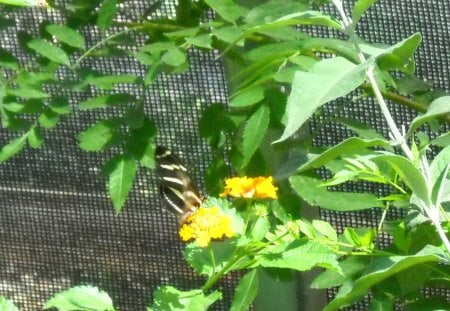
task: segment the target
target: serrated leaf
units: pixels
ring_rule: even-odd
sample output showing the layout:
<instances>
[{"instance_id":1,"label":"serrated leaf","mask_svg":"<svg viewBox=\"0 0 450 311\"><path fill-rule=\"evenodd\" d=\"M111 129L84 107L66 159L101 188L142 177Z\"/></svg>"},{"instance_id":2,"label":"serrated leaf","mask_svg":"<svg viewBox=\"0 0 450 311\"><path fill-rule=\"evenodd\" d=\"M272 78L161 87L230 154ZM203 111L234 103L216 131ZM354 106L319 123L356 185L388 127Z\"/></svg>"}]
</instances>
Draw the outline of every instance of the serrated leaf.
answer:
<instances>
[{"instance_id":1,"label":"serrated leaf","mask_svg":"<svg viewBox=\"0 0 450 311\"><path fill-rule=\"evenodd\" d=\"M364 14L372 5L378 1L379 0L358 0L353 7L352 12L352 22L355 26L359 21L360 19Z\"/></svg>"},{"instance_id":2,"label":"serrated leaf","mask_svg":"<svg viewBox=\"0 0 450 311\"><path fill-rule=\"evenodd\" d=\"M46 31L56 38L58 40L68 45L82 50L86 50L85 44L85 40L83 36L79 33L71 28L67 26L61 25L51 24L46 26Z\"/></svg>"},{"instance_id":3,"label":"serrated leaf","mask_svg":"<svg viewBox=\"0 0 450 311\"><path fill-rule=\"evenodd\" d=\"M0 163L4 162L22 150L24 146L27 139L27 138L28 133L18 138L12 140L1 148L0 153Z\"/></svg>"},{"instance_id":4,"label":"serrated leaf","mask_svg":"<svg viewBox=\"0 0 450 311\"><path fill-rule=\"evenodd\" d=\"M246 9L240 6L235 2L231 0L206 0L205 2L215 11L226 21L233 23L240 17L244 16L246 12Z\"/></svg>"},{"instance_id":5,"label":"serrated leaf","mask_svg":"<svg viewBox=\"0 0 450 311\"><path fill-rule=\"evenodd\" d=\"M16 307L12 300L6 299L5 297L1 296L0 297L0 310L3 311L20 311L18 307Z\"/></svg>"},{"instance_id":6,"label":"serrated leaf","mask_svg":"<svg viewBox=\"0 0 450 311\"><path fill-rule=\"evenodd\" d=\"M428 245L415 255L405 256L390 256L373 259L359 279L345 287L341 287L338 293L333 300L325 307L324 311L336 310L349 305L363 298L370 288L391 276L412 266L434 262L446 262L448 259L447 255L440 249L434 246Z\"/></svg>"},{"instance_id":7,"label":"serrated leaf","mask_svg":"<svg viewBox=\"0 0 450 311\"><path fill-rule=\"evenodd\" d=\"M311 269L315 266L318 266L339 271L340 270L338 260L337 262L337 257L332 250L322 244L314 241L302 240L295 240L288 245L281 253L272 253L270 249L264 252L262 255L258 256L261 266L265 267L282 268L286 268L301 271L307 271Z\"/></svg>"},{"instance_id":8,"label":"serrated leaf","mask_svg":"<svg viewBox=\"0 0 450 311\"><path fill-rule=\"evenodd\" d=\"M216 290L207 296L200 290L181 291L171 286L161 286L153 294L154 298L153 303L147 310L154 311L203 311L208 309L208 307L221 298L222 294Z\"/></svg>"},{"instance_id":9,"label":"serrated leaf","mask_svg":"<svg viewBox=\"0 0 450 311\"><path fill-rule=\"evenodd\" d=\"M52 128L56 126L59 120L59 115L51 110L49 109L48 108L45 112L40 115L38 119L39 123L43 128L48 128L46 129Z\"/></svg>"},{"instance_id":10,"label":"serrated leaf","mask_svg":"<svg viewBox=\"0 0 450 311\"><path fill-rule=\"evenodd\" d=\"M241 280L235 290L235 292L230 310L231 311L245 311L249 308L257 294L258 290L259 283L258 278L258 273L257 269L253 269L245 275Z\"/></svg>"},{"instance_id":11,"label":"serrated leaf","mask_svg":"<svg viewBox=\"0 0 450 311\"><path fill-rule=\"evenodd\" d=\"M353 193L333 191L329 191L324 187L322 187L322 180L311 177L301 175L299 176L293 176L289 178L291 185L296 192L300 196L310 204L314 206L318 206L326 209L340 211L352 211L368 209L376 207L383 207L382 203L375 195L366 193Z\"/></svg>"},{"instance_id":12,"label":"serrated leaf","mask_svg":"<svg viewBox=\"0 0 450 311\"><path fill-rule=\"evenodd\" d=\"M76 286L65 291L58 293L47 301L44 306L44 309L55 308L61 311L75 311L80 310L103 311L113 311L114 309L113 302L107 293L92 286Z\"/></svg>"},{"instance_id":13,"label":"serrated leaf","mask_svg":"<svg viewBox=\"0 0 450 311\"><path fill-rule=\"evenodd\" d=\"M135 160L128 156L124 155L117 155L109 161L105 166L109 177L108 186L109 193L113 203L116 212L118 213L122 210L123 206L132 187L135 177L137 168L136 165Z\"/></svg>"},{"instance_id":14,"label":"serrated leaf","mask_svg":"<svg viewBox=\"0 0 450 311\"><path fill-rule=\"evenodd\" d=\"M329 58L319 62L308 72L296 71L292 85L292 90L289 96L286 109L287 124L282 135L276 142L280 142L285 140L294 134L312 115L319 107L334 99L341 97L348 94L364 82L365 78L365 71L371 62L356 65L342 57Z\"/></svg>"},{"instance_id":15,"label":"serrated leaf","mask_svg":"<svg viewBox=\"0 0 450 311\"><path fill-rule=\"evenodd\" d=\"M82 110L101 108L114 105L121 105L136 101L135 97L127 93L118 93L114 94L111 94L98 96L79 103L79 108Z\"/></svg>"},{"instance_id":16,"label":"serrated leaf","mask_svg":"<svg viewBox=\"0 0 450 311\"><path fill-rule=\"evenodd\" d=\"M411 123L408 133L409 135L419 127L423 124L438 117L442 115L449 114L450 112L450 96L444 96L436 99L432 102L428 108L426 113L422 115L415 118Z\"/></svg>"},{"instance_id":17,"label":"serrated leaf","mask_svg":"<svg viewBox=\"0 0 450 311\"><path fill-rule=\"evenodd\" d=\"M243 107L252 105L257 103L263 100L264 98L264 90L266 90L262 87L258 86L250 89L247 89L236 94L233 94L233 98L230 102L230 106L233 107Z\"/></svg>"},{"instance_id":18,"label":"serrated leaf","mask_svg":"<svg viewBox=\"0 0 450 311\"><path fill-rule=\"evenodd\" d=\"M117 0L107 0L103 1L99 10L97 20L97 25L103 30L105 30L110 26L117 11Z\"/></svg>"},{"instance_id":19,"label":"serrated leaf","mask_svg":"<svg viewBox=\"0 0 450 311\"><path fill-rule=\"evenodd\" d=\"M121 137L120 133L118 131L120 124L121 119L108 119L99 121L78 135L78 139L80 142L80 148L86 151L97 151L104 150L117 143L120 141Z\"/></svg>"},{"instance_id":20,"label":"serrated leaf","mask_svg":"<svg viewBox=\"0 0 450 311\"><path fill-rule=\"evenodd\" d=\"M248 163L258 148L263 139L265 135L269 125L270 115L270 111L268 107L262 104L255 113L250 117L245 126L243 133L243 138L242 151L243 155L242 166L243 168Z\"/></svg>"},{"instance_id":21,"label":"serrated leaf","mask_svg":"<svg viewBox=\"0 0 450 311\"><path fill-rule=\"evenodd\" d=\"M41 132L39 128L35 126L30 129L30 130L27 137L29 145L33 148L39 148L42 146L43 140Z\"/></svg>"},{"instance_id":22,"label":"serrated leaf","mask_svg":"<svg viewBox=\"0 0 450 311\"><path fill-rule=\"evenodd\" d=\"M172 48L168 50L162 55L161 61L171 66L176 67L180 66L186 62L186 55L178 48Z\"/></svg>"},{"instance_id":23,"label":"serrated leaf","mask_svg":"<svg viewBox=\"0 0 450 311\"><path fill-rule=\"evenodd\" d=\"M0 66L6 68L14 70L19 70L19 64L16 58L9 52L1 48L0 49Z\"/></svg>"},{"instance_id":24,"label":"serrated leaf","mask_svg":"<svg viewBox=\"0 0 450 311\"><path fill-rule=\"evenodd\" d=\"M27 43L28 47L45 57L55 62L69 66L71 65L70 61L65 51L43 39L34 39Z\"/></svg>"}]
</instances>

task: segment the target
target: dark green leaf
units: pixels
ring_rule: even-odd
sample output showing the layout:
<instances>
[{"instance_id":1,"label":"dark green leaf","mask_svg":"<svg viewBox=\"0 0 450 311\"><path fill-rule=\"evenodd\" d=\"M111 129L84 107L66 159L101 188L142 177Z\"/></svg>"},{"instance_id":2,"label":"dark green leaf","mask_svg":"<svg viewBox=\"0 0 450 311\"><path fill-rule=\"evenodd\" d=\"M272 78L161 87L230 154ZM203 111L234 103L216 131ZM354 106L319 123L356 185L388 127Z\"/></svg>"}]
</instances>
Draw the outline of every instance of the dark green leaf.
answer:
<instances>
[{"instance_id":1,"label":"dark green leaf","mask_svg":"<svg viewBox=\"0 0 450 311\"><path fill-rule=\"evenodd\" d=\"M310 204L314 206L318 206L326 209L340 211L352 211L368 209L376 207L383 207L382 202L374 194L341 192L335 191L329 191L324 187L322 185L322 181L319 179L301 175L299 176L293 176L289 179L292 186L299 196L300 196Z\"/></svg>"},{"instance_id":2,"label":"dark green leaf","mask_svg":"<svg viewBox=\"0 0 450 311\"><path fill-rule=\"evenodd\" d=\"M39 148L41 147L43 142L43 138L40 129L37 127L35 126L31 128L27 136L29 145L33 148Z\"/></svg>"},{"instance_id":3,"label":"dark green leaf","mask_svg":"<svg viewBox=\"0 0 450 311\"><path fill-rule=\"evenodd\" d=\"M84 81L85 83L89 83L99 88L104 89L110 89L114 88L115 84L120 84L135 83L139 80L137 76L125 74L123 75L113 75L109 76L91 77Z\"/></svg>"},{"instance_id":4,"label":"dark green leaf","mask_svg":"<svg viewBox=\"0 0 450 311\"><path fill-rule=\"evenodd\" d=\"M404 305L405 311L439 311L450 310L450 304L446 298L442 297L431 297L427 298L421 298L417 299L414 301L408 302Z\"/></svg>"},{"instance_id":5,"label":"dark green leaf","mask_svg":"<svg viewBox=\"0 0 450 311\"><path fill-rule=\"evenodd\" d=\"M104 0L100 8L98 13L97 24L102 30L106 30L111 24L116 13L117 9L117 1L119 0Z\"/></svg>"},{"instance_id":6,"label":"dark green leaf","mask_svg":"<svg viewBox=\"0 0 450 311\"><path fill-rule=\"evenodd\" d=\"M210 195L214 196L218 196L222 192L223 188L223 182L228 175L228 168L222 156L216 156L213 160L209 166L208 166L205 178L205 184L206 192Z\"/></svg>"},{"instance_id":7,"label":"dark green leaf","mask_svg":"<svg viewBox=\"0 0 450 311\"><path fill-rule=\"evenodd\" d=\"M317 108L330 101L348 94L361 84L365 79L365 70L370 63L365 63L360 65L356 65L341 57L330 58L323 60L317 63L310 72L297 71L295 75L290 96L289 96L286 110L287 122L283 135L275 142L280 142L290 137L310 118Z\"/></svg>"},{"instance_id":8,"label":"dark green leaf","mask_svg":"<svg viewBox=\"0 0 450 311\"><path fill-rule=\"evenodd\" d=\"M41 39L34 39L27 43L28 47L45 57L55 62L69 66L71 65L70 61L66 53L60 48L52 44L45 40Z\"/></svg>"},{"instance_id":9,"label":"dark green leaf","mask_svg":"<svg viewBox=\"0 0 450 311\"><path fill-rule=\"evenodd\" d=\"M12 26L14 26L16 24L14 19L9 17L5 17L4 15L0 15L0 29L5 28Z\"/></svg>"},{"instance_id":10,"label":"dark green leaf","mask_svg":"<svg viewBox=\"0 0 450 311\"><path fill-rule=\"evenodd\" d=\"M26 99L44 99L49 97L51 96L47 93L46 93L41 90L33 88L29 86L20 86L19 88L15 89L7 89L7 94L17 96Z\"/></svg>"},{"instance_id":11,"label":"dark green leaf","mask_svg":"<svg viewBox=\"0 0 450 311\"><path fill-rule=\"evenodd\" d=\"M233 298L233 301L231 306L230 311L244 311L248 310L254 299L258 291L259 282L258 281L258 269L253 269L245 275L241 280L235 290L235 294Z\"/></svg>"},{"instance_id":12,"label":"dark green leaf","mask_svg":"<svg viewBox=\"0 0 450 311\"><path fill-rule=\"evenodd\" d=\"M372 5L378 1L379 0L358 0L355 4L352 10L352 22L355 26L359 21L360 19L364 14Z\"/></svg>"},{"instance_id":13,"label":"dark green leaf","mask_svg":"<svg viewBox=\"0 0 450 311\"><path fill-rule=\"evenodd\" d=\"M12 140L1 148L0 153L0 163L4 162L22 150L24 146L27 139L28 134L26 134L18 138Z\"/></svg>"},{"instance_id":14,"label":"dark green leaf","mask_svg":"<svg viewBox=\"0 0 450 311\"><path fill-rule=\"evenodd\" d=\"M56 308L62 311L91 310L92 311L110 311L114 310L113 302L107 293L92 286L76 286L65 291L58 293L45 302L44 309Z\"/></svg>"},{"instance_id":15,"label":"dark green leaf","mask_svg":"<svg viewBox=\"0 0 450 311\"><path fill-rule=\"evenodd\" d=\"M46 31L60 41L70 46L81 49L81 50L85 50L85 40L83 36L79 33L71 28L67 26L61 25L51 24L46 26Z\"/></svg>"},{"instance_id":16,"label":"dark green leaf","mask_svg":"<svg viewBox=\"0 0 450 311\"><path fill-rule=\"evenodd\" d=\"M145 103L141 100L128 107L125 114L125 124L132 129L136 129L141 127L143 124L146 116L145 113L144 107Z\"/></svg>"},{"instance_id":17,"label":"dark green leaf","mask_svg":"<svg viewBox=\"0 0 450 311\"><path fill-rule=\"evenodd\" d=\"M39 124L43 127L48 129L56 126L59 120L59 115L51 110L49 109L46 110L46 111L39 116Z\"/></svg>"},{"instance_id":18,"label":"dark green leaf","mask_svg":"<svg viewBox=\"0 0 450 311\"><path fill-rule=\"evenodd\" d=\"M438 98L431 103L426 113L422 115L415 118L412 122L408 131L409 135L410 134L423 124L438 117L439 116L447 114L450 114L450 96L444 96Z\"/></svg>"},{"instance_id":19,"label":"dark green leaf","mask_svg":"<svg viewBox=\"0 0 450 311\"><path fill-rule=\"evenodd\" d=\"M1 48L0 49L0 66L6 68L14 70L19 70L19 64L17 60L12 54L5 50Z\"/></svg>"},{"instance_id":20,"label":"dark green leaf","mask_svg":"<svg viewBox=\"0 0 450 311\"><path fill-rule=\"evenodd\" d=\"M265 105L261 105L255 113L250 117L245 126L243 134L243 141L242 148L243 158L242 167L244 167L250 160L258 148L262 141L267 131L269 124L270 116L270 112L269 108Z\"/></svg>"},{"instance_id":21,"label":"dark green leaf","mask_svg":"<svg viewBox=\"0 0 450 311\"><path fill-rule=\"evenodd\" d=\"M151 168L151 169L155 167L155 147L153 141L156 134L156 127L153 122L144 116L145 117L142 124L140 128L130 129L130 136L127 142L127 149L136 160L140 161L141 165L145 167Z\"/></svg>"},{"instance_id":22,"label":"dark green leaf","mask_svg":"<svg viewBox=\"0 0 450 311\"><path fill-rule=\"evenodd\" d=\"M71 108L67 99L68 98L62 97L57 97L53 99L52 100L49 104L49 108L54 112L61 115L71 113Z\"/></svg>"},{"instance_id":23,"label":"dark green leaf","mask_svg":"<svg viewBox=\"0 0 450 311\"><path fill-rule=\"evenodd\" d=\"M238 5L235 1L229 0L205 0L206 3L215 11L226 21L233 23L240 17L244 16L246 13L246 9Z\"/></svg>"},{"instance_id":24,"label":"dark green leaf","mask_svg":"<svg viewBox=\"0 0 450 311\"><path fill-rule=\"evenodd\" d=\"M101 108L114 105L123 105L135 101L136 99L135 97L127 93L117 93L115 94L103 95L89 99L78 104L81 110L86 110L90 109Z\"/></svg>"},{"instance_id":25,"label":"dark green leaf","mask_svg":"<svg viewBox=\"0 0 450 311\"><path fill-rule=\"evenodd\" d=\"M78 138L80 142L80 146L83 150L88 151L97 151L104 150L115 144L119 142L121 138L121 136L118 130L121 120L117 119L108 119L97 122L86 130L79 134Z\"/></svg>"},{"instance_id":26,"label":"dark green leaf","mask_svg":"<svg viewBox=\"0 0 450 311\"><path fill-rule=\"evenodd\" d=\"M154 296L153 305L148 308L148 310L157 311L203 311L208 309L208 307L221 298L222 294L216 290L207 296L200 290L181 291L171 286L164 286L158 288L153 295Z\"/></svg>"},{"instance_id":27,"label":"dark green leaf","mask_svg":"<svg viewBox=\"0 0 450 311\"><path fill-rule=\"evenodd\" d=\"M230 105L232 107L243 107L252 105L257 103L263 100L264 98L264 87L263 87L258 86L253 88L247 89L238 93L233 95L233 99L231 100Z\"/></svg>"},{"instance_id":28,"label":"dark green leaf","mask_svg":"<svg viewBox=\"0 0 450 311\"><path fill-rule=\"evenodd\" d=\"M122 210L123 206L132 187L135 178L137 167L134 159L125 155L117 155L109 161L105 166L107 172L109 177L108 186L109 193L113 203L116 212L118 213Z\"/></svg>"}]
</instances>

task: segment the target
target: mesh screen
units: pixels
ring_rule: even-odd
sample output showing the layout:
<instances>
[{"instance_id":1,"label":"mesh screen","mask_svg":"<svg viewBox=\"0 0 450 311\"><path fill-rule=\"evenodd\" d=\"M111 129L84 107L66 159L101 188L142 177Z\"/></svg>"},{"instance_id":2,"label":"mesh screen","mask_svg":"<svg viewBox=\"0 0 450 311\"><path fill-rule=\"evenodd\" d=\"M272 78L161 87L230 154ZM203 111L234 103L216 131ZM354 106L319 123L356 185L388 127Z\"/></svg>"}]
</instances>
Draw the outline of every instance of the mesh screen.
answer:
<instances>
[{"instance_id":1,"label":"mesh screen","mask_svg":"<svg viewBox=\"0 0 450 311\"><path fill-rule=\"evenodd\" d=\"M151 302L153 290L159 285L171 284L182 289L198 287L202 282L185 263L182 257L182 246L177 237L177 224L172 216L164 212L156 192L155 175L141 170L123 213L116 215L106 193L104 176L100 168L114 153L83 153L77 145L76 135L98 119L114 115L117 107L102 112L75 111L55 129L45 133L45 147L37 150L27 149L0 167L0 268L0 294L9 297L25 310L39 310L43 302L56 292L73 285L86 284L97 285L108 292L121 310L142 310ZM222 62L215 60L217 54L196 52L190 55L191 69L180 76L161 76L147 93L147 113L156 122L159 132L159 143L171 147L192 167L197 168L192 173L197 181L201 182L205 167L210 161L206 147L198 135L197 124L201 111L212 103L227 102L227 89ZM379 1L363 20L359 33L361 37L373 42L395 43L417 31L423 33L423 42L417 55L417 76L436 81L436 86L449 90L449 80L450 5L447 1L429 0L403 1ZM2 47L27 60L16 45L16 31L38 32L38 24L44 20L64 22L63 18L54 11L23 9L10 14L16 21L16 26L1 30L0 43ZM324 114L311 122L312 131L328 114L338 113L343 116L356 116L386 134L386 129L375 105L369 101L361 105L345 105L339 110L335 104L327 106ZM321 210L320 216L340 229L346 226L376 226L380 216L379 211L367 211L363 213L337 213ZM145 69L131 58L124 57L97 61L86 60L82 65L116 74L122 73L145 74ZM322 145L335 143L350 135L346 130L330 123L317 137L316 143ZM238 278L232 275L218 285L226 297L214 307L218 310L228 310L230 297ZM152 4L146 1L126 1L124 18L139 18ZM402 125L414 118L414 112L393 106L396 120ZM67 93L74 107L81 101L96 95L93 90L85 93ZM163 15L174 15L174 4L166 1L162 7ZM100 35L93 29L85 29L88 41L97 42ZM0 133L0 146L13 138L13 134L3 129ZM368 306L366 301L347 310L367 310ZM446 289L428 289L428 295L444 293ZM361 190L383 191L381 189L367 189L365 185L354 185ZM391 211L389 219L397 217L397 211ZM330 290L328 294L330 300L336 291ZM60 72L60 77L66 77L69 73Z\"/></svg>"}]
</instances>

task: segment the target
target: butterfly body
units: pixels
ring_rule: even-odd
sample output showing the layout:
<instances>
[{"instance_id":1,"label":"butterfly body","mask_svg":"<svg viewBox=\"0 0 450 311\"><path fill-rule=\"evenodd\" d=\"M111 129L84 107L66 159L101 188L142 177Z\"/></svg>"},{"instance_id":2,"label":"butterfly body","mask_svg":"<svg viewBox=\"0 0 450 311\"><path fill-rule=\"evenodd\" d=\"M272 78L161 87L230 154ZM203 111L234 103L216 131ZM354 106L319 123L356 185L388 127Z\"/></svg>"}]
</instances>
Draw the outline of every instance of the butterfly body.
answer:
<instances>
[{"instance_id":1,"label":"butterfly body","mask_svg":"<svg viewBox=\"0 0 450 311\"><path fill-rule=\"evenodd\" d=\"M165 206L169 211L178 216L178 220L181 226L187 218L201 206L203 199L195 183L189 175L187 169L173 153L165 147L159 145L156 150L156 170L159 186L160 193Z\"/></svg>"}]
</instances>

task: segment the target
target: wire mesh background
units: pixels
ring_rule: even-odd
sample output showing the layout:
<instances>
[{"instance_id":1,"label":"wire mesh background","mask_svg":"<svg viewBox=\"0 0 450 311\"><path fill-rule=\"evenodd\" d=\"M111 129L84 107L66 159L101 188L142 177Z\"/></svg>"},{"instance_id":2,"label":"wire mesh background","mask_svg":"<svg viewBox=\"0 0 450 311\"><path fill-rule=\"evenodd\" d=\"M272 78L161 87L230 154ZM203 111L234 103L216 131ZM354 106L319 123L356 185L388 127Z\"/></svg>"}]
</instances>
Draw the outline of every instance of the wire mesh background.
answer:
<instances>
[{"instance_id":1,"label":"wire mesh background","mask_svg":"<svg viewBox=\"0 0 450 311\"><path fill-rule=\"evenodd\" d=\"M95 95L95 90L84 93L67 92L75 112L63 120L56 129L45 132L45 146L40 149L27 148L17 156L0 166L0 294L12 299L25 310L40 310L43 302L56 292L78 284L93 284L107 291L111 296L120 310L143 310L151 301L153 292L158 285L171 284L182 289L197 288L202 282L185 263L181 255L182 245L177 238L177 224L173 217L164 212L157 194L154 174L141 170L123 213L116 215L106 194L105 179L100 167L114 154L114 150L100 154L82 152L77 145L76 135L98 119L118 113L112 108L102 113L75 110L78 103ZM189 166L196 168L192 173L197 181L201 181L207 164L210 160L206 146L198 136L197 123L202 110L210 104L227 102L227 87L222 62L215 60L217 53L192 52L190 56L191 70L180 75L160 77L147 93L146 111L158 127L159 142L176 150ZM419 0L415 1L379 1L362 21L359 35L371 42L395 43L418 31L423 34L423 42L417 54L417 76L435 81L435 86L449 90L450 4L446 1ZM22 9L9 14L16 22L16 26L0 30L0 45L26 62L26 58L17 45L16 33L21 29L36 35L41 21L48 20L57 23L64 23L64 18L52 10ZM146 69L129 57L84 61L84 66L115 74L130 73L143 76ZM340 228L347 226L376 226L380 216L377 211L358 213L336 213L321 210L320 216ZM366 101L363 105L347 105L339 113L343 116L356 116L386 134L386 130L374 104ZM337 125L331 124L320 132L315 142L319 144L334 144L351 134ZM124 5L122 18L139 18L152 3L144 1L126 1ZM226 298L214 307L218 310L227 310L233 289L239 279L232 275L219 285ZM406 124L415 116L413 112L396 106L392 109L399 124ZM160 14L170 16L174 14L174 2L163 2ZM324 114L311 122L312 131L326 114L335 113L335 105L328 105ZM0 147L14 137L14 133L2 129L0 133ZM85 29L89 46L99 38L99 34L93 29ZM366 310L368 306L366 301L347 310ZM434 289L429 295L438 294L440 289ZM330 290L328 295L331 300L334 291ZM394 211L389 217L394 218L398 215ZM6 13L0 5L0 15ZM69 74L60 72L61 78ZM132 92L124 87L123 91Z\"/></svg>"}]
</instances>

